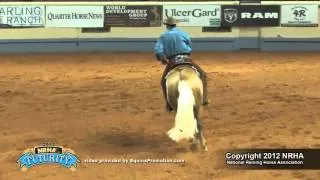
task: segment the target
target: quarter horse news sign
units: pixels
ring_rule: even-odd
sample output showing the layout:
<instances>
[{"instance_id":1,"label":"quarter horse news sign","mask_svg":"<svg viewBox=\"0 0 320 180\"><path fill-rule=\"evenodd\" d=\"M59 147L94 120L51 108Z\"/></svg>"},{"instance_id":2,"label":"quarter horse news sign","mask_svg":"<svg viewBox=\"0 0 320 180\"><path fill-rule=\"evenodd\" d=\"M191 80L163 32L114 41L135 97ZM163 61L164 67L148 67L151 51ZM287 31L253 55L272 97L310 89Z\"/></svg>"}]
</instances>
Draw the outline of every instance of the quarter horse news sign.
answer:
<instances>
[{"instance_id":1,"label":"quarter horse news sign","mask_svg":"<svg viewBox=\"0 0 320 180\"><path fill-rule=\"evenodd\" d=\"M50 27L77 28L99 28L103 27L104 18L103 13L103 6L46 6L46 27Z\"/></svg>"},{"instance_id":2,"label":"quarter horse news sign","mask_svg":"<svg viewBox=\"0 0 320 180\"><path fill-rule=\"evenodd\" d=\"M163 9L163 18L165 19L171 16L178 20L179 22L179 26L196 26L205 27L203 26L210 27L219 27L221 23L221 6L219 5L211 5L207 4L209 5L165 5Z\"/></svg>"}]
</instances>

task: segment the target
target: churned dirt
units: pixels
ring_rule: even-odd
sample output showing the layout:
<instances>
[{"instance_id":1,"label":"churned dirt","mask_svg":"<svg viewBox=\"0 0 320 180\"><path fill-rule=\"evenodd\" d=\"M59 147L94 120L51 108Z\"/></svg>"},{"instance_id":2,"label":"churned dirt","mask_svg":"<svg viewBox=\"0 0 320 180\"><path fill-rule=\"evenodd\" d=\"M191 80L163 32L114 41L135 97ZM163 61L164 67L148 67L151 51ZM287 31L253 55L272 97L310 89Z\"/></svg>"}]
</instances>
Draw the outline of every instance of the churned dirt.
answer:
<instances>
[{"instance_id":1,"label":"churned dirt","mask_svg":"<svg viewBox=\"0 0 320 180\"><path fill-rule=\"evenodd\" d=\"M207 71L209 78L209 93L212 104L204 110L202 115L205 126L205 134L210 152L190 152L185 144L175 144L166 136L166 132L172 127L175 115L165 112L159 80L164 67L154 60L152 53L108 53L24 55L12 55L0 56L0 180L69 179L93 180L146 179L154 180L167 179L200 180L215 179L258 180L267 179L320 179L320 171L284 170L234 170L217 168L218 151L222 149L237 148L320 148L320 53L228 52L224 53L195 53L192 58ZM51 142L71 148L82 161L75 172L57 165L41 165L22 172L16 162L24 150L43 142ZM120 159L118 158L131 159L176 159L185 160L185 163L138 164L86 163L87 159Z\"/></svg>"}]
</instances>

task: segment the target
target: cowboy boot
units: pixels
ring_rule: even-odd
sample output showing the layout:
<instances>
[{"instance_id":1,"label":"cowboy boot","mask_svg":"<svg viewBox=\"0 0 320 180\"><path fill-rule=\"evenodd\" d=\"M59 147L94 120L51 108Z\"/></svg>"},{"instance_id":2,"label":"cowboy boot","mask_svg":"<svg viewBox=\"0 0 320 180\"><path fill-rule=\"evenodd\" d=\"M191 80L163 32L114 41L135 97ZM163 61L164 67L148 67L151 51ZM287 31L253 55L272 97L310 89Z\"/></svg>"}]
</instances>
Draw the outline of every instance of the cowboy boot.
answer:
<instances>
[{"instance_id":1,"label":"cowboy boot","mask_svg":"<svg viewBox=\"0 0 320 180\"><path fill-rule=\"evenodd\" d=\"M161 81L161 84L163 92L164 99L166 104L165 105L165 109L170 112L174 110L173 109L170 105L167 99L167 95L166 86L164 78L164 75Z\"/></svg>"},{"instance_id":2,"label":"cowboy boot","mask_svg":"<svg viewBox=\"0 0 320 180\"><path fill-rule=\"evenodd\" d=\"M205 80L203 80L204 83L203 84L204 88L203 86L203 103L201 104L206 105L210 104L210 101L208 100L207 93L208 93L207 90L207 81Z\"/></svg>"},{"instance_id":3,"label":"cowboy boot","mask_svg":"<svg viewBox=\"0 0 320 180\"><path fill-rule=\"evenodd\" d=\"M169 112L173 111L173 109L169 104L167 100L166 101L166 110Z\"/></svg>"},{"instance_id":4,"label":"cowboy boot","mask_svg":"<svg viewBox=\"0 0 320 180\"><path fill-rule=\"evenodd\" d=\"M201 73L200 73L202 77L201 80L202 78L203 84L203 103L201 104L205 105L208 105L210 103L207 96L208 95L207 82L207 77L205 73L203 72Z\"/></svg>"},{"instance_id":5,"label":"cowboy boot","mask_svg":"<svg viewBox=\"0 0 320 180\"><path fill-rule=\"evenodd\" d=\"M194 63L194 65L198 71L200 75L200 77L203 83L203 100L202 105L207 105L211 102L208 100L207 93L208 95L207 83L207 79L208 79L206 74L201 67Z\"/></svg>"},{"instance_id":6,"label":"cowboy boot","mask_svg":"<svg viewBox=\"0 0 320 180\"><path fill-rule=\"evenodd\" d=\"M165 109L170 112L174 110L173 109L170 105L167 99L167 97L166 88L164 84L163 88L163 92L164 98L166 105L165 104Z\"/></svg>"},{"instance_id":7,"label":"cowboy boot","mask_svg":"<svg viewBox=\"0 0 320 180\"><path fill-rule=\"evenodd\" d=\"M165 109L170 112L174 110L173 109L170 105L167 99L166 84L165 76L166 76L170 69L170 67L168 64L163 72L161 79L161 86L163 90L163 94L166 105L165 104Z\"/></svg>"}]
</instances>

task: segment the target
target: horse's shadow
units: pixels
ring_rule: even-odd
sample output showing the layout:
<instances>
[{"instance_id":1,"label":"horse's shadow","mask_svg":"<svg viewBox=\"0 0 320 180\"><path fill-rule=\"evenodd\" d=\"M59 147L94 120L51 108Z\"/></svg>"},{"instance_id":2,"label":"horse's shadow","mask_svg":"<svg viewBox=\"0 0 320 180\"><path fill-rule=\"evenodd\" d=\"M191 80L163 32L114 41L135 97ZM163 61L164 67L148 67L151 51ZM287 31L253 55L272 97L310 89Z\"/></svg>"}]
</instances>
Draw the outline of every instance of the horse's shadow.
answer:
<instances>
[{"instance_id":1,"label":"horse's shadow","mask_svg":"<svg viewBox=\"0 0 320 180\"><path fill-rule=\"evenodd\" d=\"M189 151L187 146L182 146L175 143L170 140L166 134L147 134L142 131L131 132L117 131L107 131L103 132L97 132L89 137L86 142L86 146L89 147L91 152L114 154L112 155L124 155L141 154L148 155L172 157L179 153L184 153Z\"/></svg>"}]
</instances>

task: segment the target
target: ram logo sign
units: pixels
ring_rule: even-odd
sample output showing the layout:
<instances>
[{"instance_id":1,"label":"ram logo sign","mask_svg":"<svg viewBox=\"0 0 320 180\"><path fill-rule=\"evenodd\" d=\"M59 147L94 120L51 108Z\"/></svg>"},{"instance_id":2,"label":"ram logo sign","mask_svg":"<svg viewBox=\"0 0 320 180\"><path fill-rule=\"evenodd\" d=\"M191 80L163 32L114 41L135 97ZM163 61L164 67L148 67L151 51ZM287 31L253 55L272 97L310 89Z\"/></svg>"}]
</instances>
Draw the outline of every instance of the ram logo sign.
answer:
<instances>
[{"instance_id":1,"label":"ram logo sign","mask_svg":"<svg viewBox=\"0 0 320 180\"><path fill-rule=\"evenodd\" d=\"M279 26L280 24L280 6L278 5L250 5L242 6L228 5L224 5L226 6L222 6L222 16L223 18L221 22L223 27L224 26Z\"/></svg>"},{"instance_id":2,"label":"ram logo sign","mask_svg":"<svg viewBox=\"0 0 320 180\"><path fill-rule=\"evenodd\" d=\"M238 17L238 13L237 9L225 9L224 12L224 17L227 22L232 23L236 21Z\"/></svg>"},{"instance_id":3,"label":"ram logo sign","mask_svg":"<svg viewBox=\"0 0 320 180\"><path fill-rule=\"evenodd\" d=\"M271 18L277 19L279 18L279 14L276 12L267 12L263 13L259 12L254 13L248 12L242 12L241 14L241 18L246 19L273 19Z\"/></svg>"}]
</instances>

